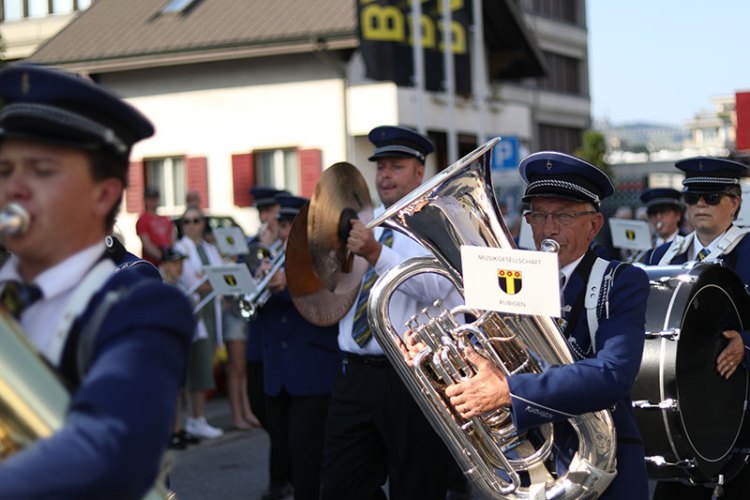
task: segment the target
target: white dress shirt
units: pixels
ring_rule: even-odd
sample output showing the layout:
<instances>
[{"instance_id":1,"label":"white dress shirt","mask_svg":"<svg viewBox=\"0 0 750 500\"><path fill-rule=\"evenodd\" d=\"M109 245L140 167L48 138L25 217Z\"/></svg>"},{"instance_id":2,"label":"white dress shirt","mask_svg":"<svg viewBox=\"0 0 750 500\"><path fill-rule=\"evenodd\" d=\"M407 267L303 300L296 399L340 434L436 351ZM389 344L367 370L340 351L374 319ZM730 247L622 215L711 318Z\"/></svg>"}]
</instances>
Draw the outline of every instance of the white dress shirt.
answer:
<instances>
[{"instance_id":1,"label":"white dress shirt","mask_svg":"<svg viewBox=\"0 0 750 500\"><path fill-rule=\"evenodd\" d=\"M677 230L672 234L667 237L668 238L663 238L659 236L656 237L654 247L655 248L665 243L668 243L674 240L675 237L679 234L679 230Z\"/></svg>"},{"instance_id":2,"label":"white dress shirt","mask_svg":"<svg viewBox=\"0 0 750 500\"><path fill-rule=\"evenodd\" d=\"M52 340L70 299L77 288L82 282L84 277L104 255L106 248L103 241L91 246L67 258L56 265L40 273L33 281L42 291L43 297L27 308L21 315L20 324L27 337L36 348L46 356ZM0 271L0 283L14 280L23 281L18 271L19 258L12 254Z\"/></svg>"},{"instance_id":3,"label":"white dress shirt","mask_svg":"<svg viewBox=\"0 0 750 500\"><path fill-rule=\"evenodd\" d=\"M180 286L185 290L192 289L203 277L205 273L203 269L203 265L195 243L188 236L184 236L175 244L175 248L188 257L183 260L183 271L179 279ZM217 345L221 345L223 336L223 328L221 310L221 302L218 297L209 304L203 307L212 308L215 316L216 332L216 339ZM217 248L204 240L201 240L200 244L206 255L210 265L217 265L222 264L222 258ZM207 331L204 323L201 321L203 325L202 333L199 325L193 340L193 341L207 337Z\"/></svg>"},{"instance_id":4,"label":"white dress shirt","mask_svg":"<svg viewBox=\"0 0 750 500\"><path fill-rule=\"evenodd\" d=\"M402 334L406 329L405 323L416 313L439 298L445 299L446 305L451 306L459 302L460 295L448 280L433 273L424 273L407 280L395 291L390 301L390 319L397 331ZM388 271L397 265L412 257L432 255L427 249L406 235L394 230L393 247L384 246L374 268L380 277ZM383 351L374 337L361 348L352 337L352 331L356 306L358 300L358 296L353 305L339 323L338 343L341 350L348 353L363 355L382 355ZM378 227L374 229L374 238L379 239L384 228ZM382 205L375 209L375 218L384 212Z\"/></svg>"}]
</instances>

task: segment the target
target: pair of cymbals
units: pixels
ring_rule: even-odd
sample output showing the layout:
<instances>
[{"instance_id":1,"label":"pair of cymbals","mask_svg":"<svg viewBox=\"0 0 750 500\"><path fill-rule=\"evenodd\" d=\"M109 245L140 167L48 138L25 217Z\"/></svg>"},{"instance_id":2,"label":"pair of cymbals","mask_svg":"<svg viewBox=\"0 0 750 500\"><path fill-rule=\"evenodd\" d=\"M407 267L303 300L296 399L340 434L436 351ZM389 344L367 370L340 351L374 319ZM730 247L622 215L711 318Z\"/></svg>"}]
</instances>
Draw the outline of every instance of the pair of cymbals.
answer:
<instances>
[{"instance_id":1,"label":"pair of cymbals","mask_svg":"<svg viewBox=\"0 0 750 500\"><path fill-rule=\"evenodd\" d=\"M346 242L351 226L351 219L360 218L365 224L373 218L372 202L366 182L357 168L345 161L333 165L322 173L309 203L303 207L293 221L286 249L286 272L289 291L295 306L302 316L310 322L320 326L330 326L339 321L352 306L359 290L361 281L368 268L368 263L364 258L352 255L347 251Z\"/></svg>"}]
</instances>

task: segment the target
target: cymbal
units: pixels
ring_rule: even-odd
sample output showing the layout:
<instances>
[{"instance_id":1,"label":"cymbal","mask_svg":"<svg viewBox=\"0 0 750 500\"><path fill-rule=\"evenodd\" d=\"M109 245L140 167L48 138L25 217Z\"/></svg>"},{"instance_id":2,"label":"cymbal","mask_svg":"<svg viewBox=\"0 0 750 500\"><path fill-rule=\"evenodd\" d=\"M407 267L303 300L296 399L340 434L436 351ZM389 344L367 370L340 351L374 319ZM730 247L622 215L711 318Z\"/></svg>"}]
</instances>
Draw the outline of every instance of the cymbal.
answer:
<instances>
[{"instance_id":1,"label":"cymbal","mask_svg":"<svg viewBox=\"0 0 750 500\"><path fill-rule=\"evenodd\" d=\"M339 162L324 170L316 186L310 202L307 223L307 235L313 268L324 288L330 291L340 290L343 285L347 289L355 283L357 288L367 269L366 259L357 256L352 259L346 248L346 240L351 229L350 219L359 218L365 224L373 218L373 207L366 181L356 167L346 162Z\"/></svg>"},{"instance_id":2,"label":"cymbal","mask_svg":"<svg viewBox=\"0 0 750 500\"><path fill-rule=\"evenodd\" d=\"M292 300L299 313L310 323L320 326L330 326L339 321L352 306L356 298L361 280L367 269L366 261L361 259L364 264L364 270L360 269L362 264L355 264L356 271L338 277L339 283L333 292L325 289L313 268L312 259L309 249L307 233L309 204L305 204L293 221L286 249L286 271L287 283Z\"/></svg>"}]
</instances>

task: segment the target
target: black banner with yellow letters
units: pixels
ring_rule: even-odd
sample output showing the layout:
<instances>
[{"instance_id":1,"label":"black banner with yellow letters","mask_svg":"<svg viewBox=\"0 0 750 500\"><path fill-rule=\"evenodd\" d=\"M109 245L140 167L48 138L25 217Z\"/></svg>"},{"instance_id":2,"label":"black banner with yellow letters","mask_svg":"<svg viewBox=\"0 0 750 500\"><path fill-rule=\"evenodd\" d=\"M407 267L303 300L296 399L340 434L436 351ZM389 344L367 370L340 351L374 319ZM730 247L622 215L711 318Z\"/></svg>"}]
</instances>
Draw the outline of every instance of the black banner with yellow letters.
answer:
<instances>
[{"instance_id":1,"label":"black banner with yellow letters","mask_svg":"<svg viewBox=\"0 0 750 500\"><path fill-rule=\"evenodd\" d=\"M357 0L361 47L366 69L366 77L377 80L393 81L399 86L414 86L412 12L412 0ZM443 49L444 45L442 14L442 0L422 0L422 39L425 67L425 88L430 91L444 91ZM470 28L472 17L471 0L451 0L451 46L454 56L456 94L467 95L471 94L471 67L469 51Z\"/></svg>"}]
</instances>

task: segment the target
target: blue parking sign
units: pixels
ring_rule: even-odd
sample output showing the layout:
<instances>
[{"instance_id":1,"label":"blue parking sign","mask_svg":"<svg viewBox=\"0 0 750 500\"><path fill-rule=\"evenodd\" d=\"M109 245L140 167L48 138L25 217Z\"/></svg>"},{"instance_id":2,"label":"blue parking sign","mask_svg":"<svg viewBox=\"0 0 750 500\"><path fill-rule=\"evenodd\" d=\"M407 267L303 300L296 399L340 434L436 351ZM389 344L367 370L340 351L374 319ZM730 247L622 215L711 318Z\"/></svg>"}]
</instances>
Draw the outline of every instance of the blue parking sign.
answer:
<instances>
[{"instance_id":1,"label":"blue parking sign","mask_svg":"<svg viewBox=\"0 0 750 500\"><path fill-rule=\"evenodd\" d=\"M494 148L492 158L492 170L494 171L517 168L519 161L519 150L520 142L518 137L514 136L503 136Z\"/></svg>"}]
</instances>

